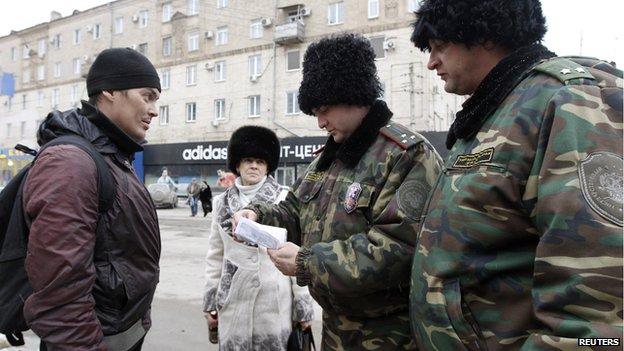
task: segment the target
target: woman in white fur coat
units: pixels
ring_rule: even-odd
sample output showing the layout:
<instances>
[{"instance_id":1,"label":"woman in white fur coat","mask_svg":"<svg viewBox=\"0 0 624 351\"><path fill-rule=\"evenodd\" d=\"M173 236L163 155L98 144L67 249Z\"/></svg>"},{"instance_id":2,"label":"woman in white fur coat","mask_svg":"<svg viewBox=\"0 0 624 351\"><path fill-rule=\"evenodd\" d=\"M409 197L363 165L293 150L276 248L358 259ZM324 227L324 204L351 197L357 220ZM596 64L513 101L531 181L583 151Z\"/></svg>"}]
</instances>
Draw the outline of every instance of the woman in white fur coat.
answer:
<instances>
[{"instance_id":1,"label":"woman in white fur coat","mask_svg":"<svg viewBox=\"0 0 624 351\"><path fill-rule=\"evenodd\" d=\"M313 301L306 287L299 287L294 278L282 275L270 260L265 248L236 240L232 235L231 215L252 202L266 202L277 203L287 195L287 188L280 185L270 174L277 168L280 151L279 141L271 130L257 126L243 126L233 133L228 145L228 168L238 176L234 184L213 200L213 216L206 262L206 279L203 310L210 326L218 325L219 349L227 351L264 350L285 350L293 323L301 323L304 329L310 327L313 316ZM216 318L210 314L217 311Z\"/></svg>"}]
</instances>

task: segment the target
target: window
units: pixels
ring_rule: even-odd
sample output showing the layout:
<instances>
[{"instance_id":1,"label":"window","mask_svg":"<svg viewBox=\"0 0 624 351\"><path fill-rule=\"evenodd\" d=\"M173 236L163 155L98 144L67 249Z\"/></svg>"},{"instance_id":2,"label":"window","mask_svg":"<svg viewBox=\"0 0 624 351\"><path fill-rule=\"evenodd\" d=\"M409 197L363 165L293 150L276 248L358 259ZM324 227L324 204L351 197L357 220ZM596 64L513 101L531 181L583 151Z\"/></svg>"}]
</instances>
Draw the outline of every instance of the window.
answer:
<instances>
[{"instance_id":1,"label":"window","mask_svg":"<svg viewBox=\"0 0 624 351\"><path fill-rule=\"evenodd\" d=\"M38 91L37 94L37 107L42 107L43 105L43 101L45 97L43 91Z\"/></svg>"},{"instance_id":2,"label":"window","mask_svg":"<svg viewBox=\"0 0 624 351\"><path fill-rule=\"evenodd\" d=\"M190 103L187 103L186 106L186 122L196 122L196 103L194 102Z\"/></svg>"},{"instance_id":3,"label":"window","mask_svg":"<svg viewBox=\"0 0 624 351\"><path fill-rule=\"evenodd\" d=\"M249 96L249 112L248 116L251 117L256 117L260 116L260 95L252 95L254 96Z\"/></svg>"},{"instance_id":4,"label":"window","mask_svg":"<svg viewBox=\"0 0 624 351\"><path fill-rule=\"evenodd\" d=\"M27 68L23 71L22 82L23 83L29 83L30 81L30 70L31 69Z\"/></svg>"},{"instance_id":5,"label":"window","mask_svg":"<svg viewBox=\"0 0 624 351\"><path fill-rule=\"evenodd\" d=\"M256 77L256 78L260 76L261 72L261 55L259 54L255 55L249 56L249 75L251 78Z\"/></svg>"},{"instance_id":6,"label":"window","mask_svg":"<svg viewBox=\"0 0 624 351\"><path fill-rule=\"evenodd\" d=\"M299 20L302 20L301 14L300 14L299 10L294 10L296 11L289 11L287 14L287 22L290 23L295 22Z\"/></svg>"},{"instance_id":7,"label":"window","mask_svg":"<svg viewBox=\"0 0 624 351\"><path fill-rule=\"evenodd\" d=\"M73 73L77 75L79 75L81 71L81 60L78 58L74 58L73 61Z\"/></svg>"},{"instance_id":8,"label":"window","mask_svg":"<svg viewBox=\"0 0 624 351\"><path fill-rule=\"evenodd\" d=\"M217 0L217 8L224 8L228 6L228 0Z\"/></svg>"},{"instance_id":9,"label":"window","mask_svg":"<svg viewBox=\"0 0 624 351\"><path fill-rule=\"evenodd\" d=\"M228 40L228 30L227 26L217 27L217 36L215 45L223 45L227 44Z\"/></svg>"},{"instance_id":10,"label":"window","mask_svg":"<svg viewBox=\"0 0 624 351\"><path fill-rule=\"evenodd\" d=\"M139 12L139 27L142 28L146 28L148 23L148 10L142 10L140 11Z\"/></svg>"},{"instance_id":11,"label":"window","mask_svg":"<svg viewBox=\"0 0 624 351\"><path fill-rule=\"evenodd\" d=\"M410 12L412 13L417 11L418 7L418 0L407 0L407 6L408 12Z\"/></svg>"},{"instance_id":12,"label":"window","mask_svg":"<svg viewBox=\"0 0 624 351\"><path fill-rule=\"evenodd\" d=\"M376 58L384 58L385 56L386 51L384 49L385 36L381 36L379 37L371 37L369 40L373 49L375 53Z\"/></svg>"},{"instance_id":13,"label":"window","mask_svg":"<svg viewBox=\"0 0 624 351\"><path fill-rule=\"evenodd\" d=\"M300 112L298 101L298 92L296 91L291 91L286 93L286 114L289 115L301 113Z\"/></svg>"},{"instance_id":14,"label":"window","mask_svg":"<svg viewBox=\"0 0 624 351\"><path fill-rule=\"evenodd\" d=\"M172 37L166 37L162 39L162 50L163 56L171 56L172 52Z\"/></svg>"},{"instance_id":15,"label":"window","mask_svg":"<svg viewBox=\"0 0 624 351\"><path fill-rule=\"evenodd\" d=\"M21 121L20 126L20 138L24 138L25 134L25 129L26 123L25 121Z\"/></svg>"},{"instance_id":16,"label":"window","mask_svg":"<svg viewBox=\"0 0 624 351\"><path fill-rule=\"evenodd\" d=\"M225 99L218 99L214 100L214 119L218 121L220 120L224 120L225 118Z\"/></svg>"},{"instance_id":17,"label":"window","mask_svg":"<svg viewBox=\"0 0 624 351\"><path fill-rule=\"evenodd\" d=\"M93 39L96 40L100 38L101 36L101 25L98 23L93 26Z\"/></svg>"},{"instance_id":18,"label":"window","mask_svg":"<svg viewBox=\"0 0 624 351\"><path fill-rule=\"evenodd\" d=\"M368 18L370 19L379 17L379 0L368 0Z\"/></svg>"},{"instance_id":19,"label":"window","mask_svg":"<svg viewBox=\"0 0 624 351\"><path fill-rule=\"evenodd\" d=\"M81 30L79 29L75 29L73 32L73 44L76 45L80 43L81 39Z\"/></svg>"},{"instance_id":20,"label":"window","mask_svg":"<svg viewBox=\"0 0 624 351\"><path fill-rule=\"evenodd\" d=\"M38 42L38 52L39 56L43 56L46 52L46 39L40 39Z\"/></svg>"},{"instance_id":21,"label":"window","mask_svg":"<svg viewBox=\"0 0 624 351\"><path fill-rule=\"evenodd\" d=\"M162 22L168 22L171 20L172 14L172 4L170 3L164 3L162 7Z\"/></svg>"},{"instance_id":22,"label":"window","mask_svg":"<svg viewBox=\"0 0 624 351\"><path fill-rule=\"evenodd\" d=\"M117 17L116 19L115 17L114 33L117 34L122 34L123 32L123 26L124 24L123 17Z\"/></svg>"},{"instance_id":23,"label":"window","mask_svg":"<svg viewBox=\"0 0 624 351\"><path fill-rule=\"evenodd\" d=\"M30 50L29 45L25 44L27 45L23 45L23 59L29 59L30 57Z\"/></svg>"},{"instance_id":24,"label":"window","mask_svg":"<svg viewBox=\"0 0 624 351\"><path fill-rule=\"evenodd\" d=\"M381 86L381 90L379 98L380 100L384 100L385 102L386 94L386 86L384 82L380 82Z\"/></svg>"},{"instance_id":25,"label":"window","mask_svg":"<svg viewBox=\"0 0 624 351\"><path fill-rule=\"evenodd\" d=\"M196 80L196 73L197 69L196 65L192 65L194 66L187 66L186 69L186 84L187 86L191 85L195 85L197 83Z\"/></svg>"},{"instance_id":26,"label":"window","mask_svg":"<svg viewBox=\"0 0 624 351\"><path fill-rule=\"evenodd\" d=\"M73 106L75 106L78 102L78 86L76 85L72 85L70 89L70 101Z\"/></svg>"},{"instance_id":27,"label":"window","mask_svg":"<svg viewBox=\"0 0 624 351\"><path fill-rule=\"evenodd\" d=\"M300 69L300 51L298 50L293 50L295 51L290 51L286 53L287 57L287 70L289 71L296 70Z\"/></svg>"},{"instance_id":28,"label":"window","mask_svg":"<svg viewBox=\"0 0 624 351\"><path fill-rule=\"evenodd\" d=\"M340 24L344 22L344 2L336 2L338 3L329 4L328 9L328 23L329 25Z\"/></svg>"},{"instance_id":29,"label":"window","mask_svg":"<svg viewBox=\"0 0 624 351\"><path fill-rule=\"evenodd\" d=\"M37 67L37 78L40 82L41 81L45 79L45 65L42 64Z\"/></svg>"},{"instance_id":30,"label":"window","mask_svg":"<svg viewBox=\"0 0 624 351\"><path fill-rule=\"evenodd\" d=\"M11 60L13 61L17 61L17 49L14 47L12 47L11 50Z\"/></svg>"},{"instance_id":31,"label":"window","mask_svg":"<svg viewBox=\"0 0 624 351\"><path fill-rule=\"evenodd\" d=\"M167 69L163 69L161 72L161 88L164 89L169 89L170 87L170 70L168 67Z\"/></svg>"},{"instance_id":32,"label":"window","mask_svg":"<svg viewBox=\"0 0 624 351\"><path fill-rule=\"evenodd\" d=\"M262 38L263 34L262 19L256 19L251 21L250 30L250 38L253 39L258 38Z\"/></svg>"},{"instance_id":33,"label":"window","mask_svg":"<svg viewBox=\"0 0 624 351\"><path fill-rule=\"evenodd\" d=\"M54 65L54 77L57 78L61 76L61 62L56 62Z\"/></svg>"},{"instance_id":34,"label":"window","mask_svg":"<svg viewBox=\"0 0 624 351\"><path fill-rule=\"evenodd\" d=\"M147 56L148 48L148 44L146 43L142 43L138 45L137 50L137 51L146 56Z\"/></svg>"},{"instance_id":35,"label":"window","mask_svg":"<svg viewBox=\"0 0 624 351\"><path fill-rule=\"evenodd\" d=\"M27 96L26 94L22 94L22 109L25 110L26 110Z\"/></svg>"},{"instance_id":36,"label":"window","mask_svg":"<svg viewBox=\"0 0 624 351\"><path fill-rule=\"evenodd\" d=\"M215 64L215 78L214 78L216 82L224 81L226 78L226 61L217 61Z\"/></svg>"},{"instance_id":37,"label":"window","mask_svg":"<svg viewBox=\"0 0 624 351\"><path fill-rule=\"evenodd\" d=\"M57 48L55 49L60 49L61 47L62 42L62 38L61 34L57 34L52 38L51 42L53 47Z\"/></svg>"},{"instance_id":38,"label":"window","mask_svg":"<svg viewBox=\"0 0 624 351\"><path fill-rule=\"evenodd\" d=\"M52 98L52 107L56 109L58 106L60 102L60 90L57 88L56 87L53 91Z\"/></svg>"},{"instance_id":39,"label":"window","mask_svg":"<svg viewBox=\"0 0 624 351\"><path fill-rule=\"evenodd\" d=\"M193 32L188 35L188 41L187 45L188 52L196 51L199 50L199 33L197 32Z\"/></svg>"},{"instance_id":40,"label":"window","mask_svg":"<svg viewBox=\"0 0 624 351\"><path fill-rule=\"evenodd\" d=\"M187 15L193 15L198 14L198 0L187 0Z\"/></svg>"},{"instance_id":41,"label":"window","mask_svg":"<svg viewBox=\"0 0 624 351\"><path fill-rule=\"evenodd\" d=\"M163 105L159 107L159 119L160 125L165 125L169 124L169 106L167 105Z\"/></svg>"}]
</instances>

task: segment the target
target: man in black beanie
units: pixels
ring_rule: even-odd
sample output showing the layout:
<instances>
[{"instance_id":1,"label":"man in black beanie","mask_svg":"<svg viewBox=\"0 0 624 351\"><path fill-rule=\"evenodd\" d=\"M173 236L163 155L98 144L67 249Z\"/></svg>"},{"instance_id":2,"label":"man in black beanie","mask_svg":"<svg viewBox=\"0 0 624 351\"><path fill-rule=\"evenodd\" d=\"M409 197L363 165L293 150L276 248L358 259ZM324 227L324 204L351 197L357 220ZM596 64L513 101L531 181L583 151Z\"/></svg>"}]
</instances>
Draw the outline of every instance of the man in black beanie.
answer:
<instances>
[{"instance_id":1,"label":"man in black beanie","mask_svg":"<svg viewBox=\"0 0 624 351\"><path fill-rule=\"evenodd\" d=\"M302 112L316 116L319 127L330 133L326 145L297 182L285 200L277 205L255 204L237 214L236 218L245 217L263 223L287 228L290 242L278 250L269 250L272 260L282 273L296 277L299 285L308 286L311 294L323 308L323 336L321 350L412 350L417 347L410 334L408 311L409 273L422 208L440 170L439 156L424 138L391 120L392 113L379 97L381 89L377 76L373 50L368 40L359 35L347 34L324 39L309 46L303 63L303 79L299 91L299 102Z\"/></svg>"},{"instance_id":2,"label":"man in black beanie","mask_svg":"<svg viewBox=\"0 0 624 351\"><path fill-rule=\"evenodd\" d=\"M89 102L83 101L82 107L63 112L52 111L38 129L38 141L41 147L56 139L65 140L68 135L79 136L86 147L67 140L44 148L37 157L24 184L23 206L30 231L25 268L34 292L25 301L24 316L28 325L42 340L41 349L66 350L140 350L145 335L150 326L150 307L159 275L160 237L156 213L149 195L131 165L134 153L141 150L152 118L157 116L156 103L160 94L160 82L155 69L147 58L130 48L113 48L101 52L90 69L87 79ZM101 182L105 174L112 183Z\"/></svg>"}]
</instances>

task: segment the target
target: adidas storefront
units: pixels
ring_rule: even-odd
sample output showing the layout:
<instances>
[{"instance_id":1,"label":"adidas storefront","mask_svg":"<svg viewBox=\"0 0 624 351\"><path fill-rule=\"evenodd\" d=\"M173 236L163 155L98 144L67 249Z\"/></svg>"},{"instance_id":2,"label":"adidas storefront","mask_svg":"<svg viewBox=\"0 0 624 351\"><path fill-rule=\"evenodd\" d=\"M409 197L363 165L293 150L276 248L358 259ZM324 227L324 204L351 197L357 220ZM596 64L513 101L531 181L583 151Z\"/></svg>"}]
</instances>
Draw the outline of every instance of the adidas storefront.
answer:
<instances>
[{"instance_id":1,"label":"adidas storefront","mask_svg":"<svg viewBox=\"0 0 624 351\"><path fill-rule=\"evenodd\" d=\"M165 168L176 183L183 185L189 183L193 177L205 181L212 187L216 186L218 177L216 172L220 169L226 170L227 152L227 141L216 141L212 142L203 142L153 145L146 145L143 154L143 168L145 184L155 183ZM314 158L314 152L325 143L327 137L319 137L285 138L280 140L281 147L280 166L275 173L276 178L281 184L292 185L299 175L303 173L308 165Z\"/></svg>"}]
</instances>

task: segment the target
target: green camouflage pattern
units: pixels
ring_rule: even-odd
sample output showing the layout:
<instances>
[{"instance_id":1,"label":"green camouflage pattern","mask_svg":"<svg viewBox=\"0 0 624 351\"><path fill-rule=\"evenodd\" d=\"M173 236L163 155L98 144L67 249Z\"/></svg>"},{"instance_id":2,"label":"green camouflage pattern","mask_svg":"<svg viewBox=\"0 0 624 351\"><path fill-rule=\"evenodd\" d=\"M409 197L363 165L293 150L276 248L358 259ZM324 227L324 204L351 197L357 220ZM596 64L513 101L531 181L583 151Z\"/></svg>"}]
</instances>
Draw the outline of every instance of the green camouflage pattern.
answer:
<instances>
[{"instance_id":1,"label":"green camouflage pattern","mask_svg":"<svg viewBox=\"0 0 624 351\"><path fill-rule=\"evenodd\" d=\"M422 350L578 350L578 337L622 337L622 76L621 70L616 76L560 58L553 58L549 71L542 66L529 72L485 123L473 138L458 140L450 152L427 205L413 263L410 299L410 315L413 331ZM566 68L573 72L587 71L592 75L569 78ZM578 175L588 169L585 179Z\"/></svg>"},{"instance_id":2,"label":"green camouflage pattern","mask_svg":"<svg viewBox=\"0 0 624 351\"><path fill-rule=\"evenodd\" d=\"M415 350L416 346L410 331L408 310L409 298L409 277L421 212L430 190L441 168L441 158L423 137L395 124L385 126L354 168L349 169L339 160L335 160L326 172L314 172L319 158L312 162L304 176L298 180L285 200L276 206L258 205L252 206L264 223L288 228L290 238L301 238L302 246L310 249L311 254L305 264L309 270L311 278L309 286L310 293L324 309L322 350ZM352 208L345 204L345 197L354 183L358 183L362 189ZM398 201L404 193L416 194L412 201Z\"/></svg>"}]
</instances>

